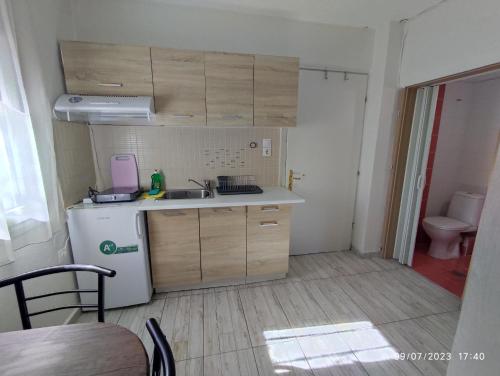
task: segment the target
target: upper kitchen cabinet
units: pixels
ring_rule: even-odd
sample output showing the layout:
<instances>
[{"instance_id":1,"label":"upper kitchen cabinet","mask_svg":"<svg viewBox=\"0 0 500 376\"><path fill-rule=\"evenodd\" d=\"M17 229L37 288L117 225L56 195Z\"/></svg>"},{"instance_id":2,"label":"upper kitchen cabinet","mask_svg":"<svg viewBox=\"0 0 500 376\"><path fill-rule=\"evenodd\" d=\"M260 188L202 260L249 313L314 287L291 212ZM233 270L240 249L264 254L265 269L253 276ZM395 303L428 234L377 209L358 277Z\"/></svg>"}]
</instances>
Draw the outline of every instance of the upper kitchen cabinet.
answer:
<instances>
[{"instance_id":1,"label":"upper kitchen cabinet","mask_svg":"<svg viewBox=\"0 0 500 376\"><path fill-rule=\"evenodd\" d=\"M138 95L153 96L150 47L91 43L74 41L61 41L60 46L66 84L67 92L71 94L94 95Z\"/></svg>"},{"instance_id":2,"label":"upper kitchen cabinet","mask_svg":"<svg viewBox=\"0 0 500 376\"><path fill-rule=\"evenodd\" d=\"M292 127L296 126L297 103L298 90L299 58L267 56L256 55L254 65L254 126L279 127Z\"/></svg>"},{"instance_id":3,"label":"upper kitchen cabinet","mask_svg":"<svg viewBox=\"0 0 500 376\"><path fill-rule=\"evenodd\" d=\"M195 126L206 125L205 80L204 52L159 48L152 48L151 53L156 115L156 123L163 125L182 125Z\"/></svg>"},{"instance_id":4,"label":"upper kitchen cabinet","mask_svg":"<svg viewBox=\"0 0 500 376\"><path fill-rule=\"evenodd\" d=\"M207 125L212 126L253 126L253 73L254 55L219 53L205 53L206 102L207 116Z\"/></svg>"}]
</instances>

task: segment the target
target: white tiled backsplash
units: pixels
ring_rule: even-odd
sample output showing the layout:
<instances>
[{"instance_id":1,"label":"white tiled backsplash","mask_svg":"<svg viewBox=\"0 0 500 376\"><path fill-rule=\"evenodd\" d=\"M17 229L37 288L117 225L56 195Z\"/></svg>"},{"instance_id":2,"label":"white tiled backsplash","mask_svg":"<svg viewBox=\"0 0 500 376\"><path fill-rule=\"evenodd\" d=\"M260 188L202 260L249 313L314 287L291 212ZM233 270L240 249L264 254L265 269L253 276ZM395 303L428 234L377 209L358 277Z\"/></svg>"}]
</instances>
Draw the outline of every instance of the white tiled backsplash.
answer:
<instances>
[{"instance_id":1,"label":"white tiled backsplash","mask_svg":"<svg viewBox=\"0 0 500 376\"><path fill-rule=\"evenodd\" d=\"M113 154L132 153L136 155L139 169L140 186L150 188L150 177L156 167L164 173L167 188L190 187L187 178L215 180L218 175L239 175L248 174L255 175L257 183L262 186L279 186L280 148L280 128L207 128L110 126L92 126L93 137L97 160L98 189L111 187L110 159ZM262 141L265 137L272 140L272 156L262 157ZM252 141L258 143L255 149L249 148Z\"/></svg>"}]
</instances>

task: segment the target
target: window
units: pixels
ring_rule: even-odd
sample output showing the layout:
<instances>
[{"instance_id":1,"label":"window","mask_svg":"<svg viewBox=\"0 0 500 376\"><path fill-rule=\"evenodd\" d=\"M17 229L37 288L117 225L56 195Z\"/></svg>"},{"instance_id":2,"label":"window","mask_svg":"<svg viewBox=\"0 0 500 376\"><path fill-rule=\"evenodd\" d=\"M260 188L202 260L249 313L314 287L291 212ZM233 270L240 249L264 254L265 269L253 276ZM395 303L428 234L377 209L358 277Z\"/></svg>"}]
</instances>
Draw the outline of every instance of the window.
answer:
<instances>
[{"instance_id":1,"label":"window","mask_svg":"<svg viewBox=\"0 0 500 376\"><path fill-rule=\"evenodd\" d=\"M8 7L5 0L0 0L0 67L0 264L13 259L13 250L34 242L47 241L50 228L47 206L33 129L28 109L20 71L15 38L10 20Z\"/></svg>"}]
</instances>

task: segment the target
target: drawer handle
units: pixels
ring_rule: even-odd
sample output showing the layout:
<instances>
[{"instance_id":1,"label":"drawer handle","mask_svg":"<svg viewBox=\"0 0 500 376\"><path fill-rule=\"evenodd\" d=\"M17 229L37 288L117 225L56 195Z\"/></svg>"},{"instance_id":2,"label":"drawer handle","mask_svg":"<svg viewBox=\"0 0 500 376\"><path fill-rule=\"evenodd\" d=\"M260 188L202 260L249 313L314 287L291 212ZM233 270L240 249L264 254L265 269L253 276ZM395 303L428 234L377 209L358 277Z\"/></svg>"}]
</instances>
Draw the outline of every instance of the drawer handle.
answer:
<instances>
[{"instance_id":1,"label":"drawer handle","mask_svg":"<svg viewBox=\"0 0 500 376\"><path fill-rule=\"evenodd\" d=\"M277 226L279 225L277 221L266 221L264 222L260 222L260 227L268 227Z\"/></svg>"},{"instance_id":2,"label":"drawer handle","mask_svg":"<svg viewBox=\"0 0 500 376\"><path fill-rule=\"evenodd\" d=\"M176 118L192 118L195 116L192 114L174 114L173 116Z\"/></svg>"},{"instance_id":3,"label":"drawer handle","mask_svg":"<svg viewBox=\"0 0 500 376\"><path fill-rule=\"evenodd\" d=\"M280 210L278 206L263 206L262 208L261 206L261 211L269 212L273 212L278 211Z\"/></svg>"},{"instance_id":4,"label":"drawer handle","mask_svg":"<svg viewBox=\"0 0 500 376\"><path fill-rule=\"evenodd\" d=\"M106 87L123 87L123 83L97 83L97 86Z\"/></svg>"},{"instance_id":5,"label":"drawer handle","mask_svg":"<svg viewBox=\"0 0 500 376\"><path fill-rule=\"evenodd\" d=\"M228 120L234 120L241 119L244 117L241 115L223 115L223 119Z\"/></svg>"},{"instance_id":6,"label":"drawer handle","mask_svg":"<svg viewBox=\"0 0 500 376\"><path fill-rule=\"evenodd\" d=\"M182 216L186 215L186 213L179 211L174 211L166 210L168 211L164 211L161 213L165 216L169 216L171 217L178 216Z\"/></svg>"}]
</instances>

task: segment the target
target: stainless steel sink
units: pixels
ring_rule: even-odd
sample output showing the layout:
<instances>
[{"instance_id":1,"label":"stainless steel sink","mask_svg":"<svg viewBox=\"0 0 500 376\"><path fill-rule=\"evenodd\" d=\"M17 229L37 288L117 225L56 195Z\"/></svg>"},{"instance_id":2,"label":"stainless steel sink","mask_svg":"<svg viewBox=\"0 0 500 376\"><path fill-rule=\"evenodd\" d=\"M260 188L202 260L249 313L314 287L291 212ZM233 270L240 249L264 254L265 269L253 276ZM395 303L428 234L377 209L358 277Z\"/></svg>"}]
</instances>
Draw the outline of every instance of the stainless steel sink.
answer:
<instances>
[{"instance_id":1,"label":"stainless steel sink","mask_svg":"<svg viewBox=\"0 0 500 376\"><path fill-rule=\"evenodd\" d=\"M211 198L212 194L209 190L205 189L172 189L167 191L165 195L165 199L202 199Z\"/></svg>"}]
</instances>

